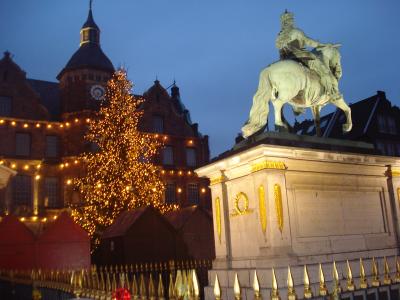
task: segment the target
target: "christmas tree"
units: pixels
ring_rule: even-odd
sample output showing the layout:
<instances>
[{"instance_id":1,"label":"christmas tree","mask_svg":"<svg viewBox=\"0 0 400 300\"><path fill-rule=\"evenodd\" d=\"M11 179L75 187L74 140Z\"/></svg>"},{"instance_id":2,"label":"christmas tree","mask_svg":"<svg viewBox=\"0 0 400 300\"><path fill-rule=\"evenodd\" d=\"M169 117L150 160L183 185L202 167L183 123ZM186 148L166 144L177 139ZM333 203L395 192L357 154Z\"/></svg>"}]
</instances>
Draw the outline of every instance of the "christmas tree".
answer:
<instances>
[{"instance_id":1,"label":"christmas tree","mask_svg":"<svg viewBox=\"0 0 400 300\"><path fill-rule=\"evenodd\" d=\"M159 168L153 162L154 156L158 153L163 144L154 135L138 131L138 123L143 113L138 107L145 100L132 96L132 84L127 78L125 70L118 70L108 82L105 96L100 110L90 122L85 139L97 147L97 151L83 154L81 158L86 164L86 176L76 180L76 185L83 197L83 204L72 207L72 214L75 220L97 241L100 234L107 226L111 225L117 216L124 211L150 205L162 212L178 208L178 207L165 204L162 199L165 186L161 180Z\"/></svg>"}]
</instances>

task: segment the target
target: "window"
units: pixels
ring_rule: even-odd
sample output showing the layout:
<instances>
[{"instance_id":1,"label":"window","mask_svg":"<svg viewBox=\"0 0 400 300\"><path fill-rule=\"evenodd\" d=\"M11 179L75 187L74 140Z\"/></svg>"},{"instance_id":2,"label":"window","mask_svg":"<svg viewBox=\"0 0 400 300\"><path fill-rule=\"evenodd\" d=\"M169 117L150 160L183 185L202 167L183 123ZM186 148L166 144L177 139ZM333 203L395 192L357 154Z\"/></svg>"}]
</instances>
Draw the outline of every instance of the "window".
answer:
<instances>
[{"instance_id":1,"label":"window","mask_svg":"<svg viewBox=\"0 0 400 300\"><path fill-rule=\"evenodd\" d=\"M186 148L186 160L187 166L194 167L197 165L196 154L196 149L194 148Z\"/></svg>"},{"instance_id":2,"label":"window","mask_svg":"<svg viewBox=\"0 0 400 300\"><path fill-rule=\"evenodd\" d=\"M176 187L175 183L168 183L166 184L165 195L165 202L169 204L177 203L176 202Z\"/></svg>"},{"instance_id":3,"label":"window","mask_svg":"<svg viewBox=\"0 0 400 300\"><path fill-rule=\"evenodd\" d=\"M6 116L4 117L11 116L11 97L4 96L0 96L0 116Z\"/></svg>"},{"instance_id":4,"label":"window","mask_svg":"<svg viewBox=\"0 0 400 300\"><path fill-rule=\"evenodd\" d=\"M54 158L58 156L58 137L56 136L49 135L47 136L46 137L46 147L45 156L49 158Z\"/></svg>"},{"instance_id":5,"label":"window","mask_svg":"<svg viewBox=\"0 0 400 300\"><path fill-rule=\"evenodd\" d=\"M163 133L164 131L164 121L162 117L160 116L153 116L152 121L152 131L156 133Z\"/></svg>"},{"instance_id":6,"label":"window","mask_svg":"<svg viewBox=\"0 0 400 300\"><path fill-rule=\"evenodd\" d=\"M198 185L194 183L190 183L192 184L188 184L188 202L193 205L195 205L199 203L199 194Z\"/></svg>"},{"instance_id":7,"label":"window","mask_svg":"<svg viewBox=\"0 0 400 300\"><path fill-rule=\"evenodd\" d=\"M14 200L16 205L24 205L31 206L32 190L31 183L32 185L31 177L26 175L18 175L14 177L14 183L13 188Z\"/></svg>"},{"instance_id":8,"label":"window","mask_svg":"<svg viewBox=\"0 0 400 300\"><path fill-rule=\"evenodd\" d=\"M45 196L44 194L45 200L45 206L48 207L58 207L59 205L59 179L56 177L46 177L44 181L44 188Z\"/></svg>"},{"instance_id":9,"label":"window","mask_svg":"<svg viewBox=\"0 0 400 300\"><path fill-rule=\"evenodd\" d=\"M15 154L18 156L29 156L30 154L31 139L30 134L26 133L16 133L16 147Z\"/></svg>"},{"instance_id":10,"label":"window","mask_svg":"<svg viewBox=\"0 0 400 300\"><path fill-rule=\"evenodd\" d=\"M166 146L162 151L162 159L163 165L173 165L174 161L173 156L173 147L171 146Z\"/></svg>"}]
</instances>

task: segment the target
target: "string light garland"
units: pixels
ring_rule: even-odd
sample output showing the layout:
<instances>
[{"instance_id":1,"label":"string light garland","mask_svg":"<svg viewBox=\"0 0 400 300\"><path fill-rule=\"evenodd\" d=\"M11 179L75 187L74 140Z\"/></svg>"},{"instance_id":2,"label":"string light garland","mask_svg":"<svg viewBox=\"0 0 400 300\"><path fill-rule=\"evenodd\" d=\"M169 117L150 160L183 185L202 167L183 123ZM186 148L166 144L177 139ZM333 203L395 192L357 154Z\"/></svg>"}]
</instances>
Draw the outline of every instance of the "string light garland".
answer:
<instances>
[{"instance_id":1,"label":"string light garland","mask_svg":"<svg viewBox=\"0 0 400 300\"><path fill-rule=\"evenodd\" d=\"M139 110L139 105L145 100L132 96L132 83L128 80L125 70L118 70L108 82L104 102L98 113L88 123L88 131L85 137L86 140L97 145L98 151L82 155L80 159L85 162L86 176L73 181L74 185L80 192L84 200L83 206L71 206L73 219L89 232L96 244L101 233L105 228L111 225L121 212L145 206L152 206L163 213L167 211L178 209L177 205L167 204L162 200L165 186L161 178L160 169L153 162L154 157L158 154L163 142L153 134L145 133L138 130L138 123L144 112Z\"/></svg>"}]
</instances>

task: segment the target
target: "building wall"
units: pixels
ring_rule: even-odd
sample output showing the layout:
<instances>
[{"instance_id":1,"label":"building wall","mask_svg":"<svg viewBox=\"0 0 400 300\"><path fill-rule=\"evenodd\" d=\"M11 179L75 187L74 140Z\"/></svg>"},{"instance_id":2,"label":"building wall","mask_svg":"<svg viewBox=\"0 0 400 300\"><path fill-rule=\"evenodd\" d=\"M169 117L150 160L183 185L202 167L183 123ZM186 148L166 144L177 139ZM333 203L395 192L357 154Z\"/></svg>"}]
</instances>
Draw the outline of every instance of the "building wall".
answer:
<instances>
[{"instance_id":1,"label":"building wall","mask_svg":"<svg viewBox=\"0 0 400 300\"><path fill-rule=\"evenodd\" d=\"M30 175L31 199L27 205L17 205L15 198L16 189L12 181L8 187L0 192L0 205L3 213L13 213L20 216L41 215L45 218L52 217L57 211L71 203L80 202L79 194L74 190L72 183L73 178L84 175L83 166L77 159L80 154L91 149L91 145L84 138L88 122L94 115L99 103L89 96L91 86L95 84L105 85L105 80L111 75L104 72L88 69L65 71L60 79L59 87L62 106L62 112L57 121L49 121L55 118L40 104L41 98L27 83L25 73L9 58L3 58L0 62L0 77L7 73L7 80L0 80L0 96L10 96L12 100L12 112L6 116L0 116L0 163L17 171L19 175ZM187 120L188 111L180 110L176 96L172 97L158 82L144 95L146 100L142 108L144 113L140 126L141 130L159 135L166 146L173 147L173 164L164 164L162 152L154 161L163 168L161 173L164 183L175 185L175 194L173 202L183 206L197 204L210 209L210 193L208 187L208 179L198 178L193 170L209 161L208 137L199 135L196 124L190 124ZM46 181L50 177L57 178L56 203L50 204L46 192ZM18 155L16 147L18 134L27 134L29 138L29 150L27 155ZM47 136L54 136L57 140L57 155L50 157L46 154ZM163 116L164 128L162 132L154 132L152 124L154 115ZM187 165L186 148L194 149L196 160L194 165ZM198 196L193 204L193 197L189 197L188 185L197 184Z\"/></svg>"}]
</instances>

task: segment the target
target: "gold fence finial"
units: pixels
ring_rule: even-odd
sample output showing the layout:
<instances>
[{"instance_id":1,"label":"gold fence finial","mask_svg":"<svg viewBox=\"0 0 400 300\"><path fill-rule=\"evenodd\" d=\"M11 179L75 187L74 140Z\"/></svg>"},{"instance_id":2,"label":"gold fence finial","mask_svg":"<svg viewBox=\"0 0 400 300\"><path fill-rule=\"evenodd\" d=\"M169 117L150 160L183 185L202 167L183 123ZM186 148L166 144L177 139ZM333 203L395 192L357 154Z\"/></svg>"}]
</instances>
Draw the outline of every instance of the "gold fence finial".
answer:
<instances>
[{"instance_id":1,"label":"gold fence finial","mask_svg":"<svg viewBox=\"0 0 400 300\"><path fill-rule=\"evenodd\" d=\"M218 275L216 273L215 277L214 288L214 294L215 300L221 300L221 291L220 284L218 279Z\"/></svg>"},{"instance_id":2,"label":"gold fence finial","mask_svg":"<svg viewBox=\"0 0 400 300\"><path fill-rule=\"evenodd\" d=\"M339 276L337 268L336 263L337 262L333 261L333 265L332 274L334 283L333 292L333 296L334 298L338 298L338 296L341 292L342 291L341 288Z\"/></svg>"},{"instance_id":3,"label":"gold fence finial","mask_svg":"<svg viewBox=\"0 0 400 300\"><path fill-rule=\"evenodd\" d=\"M355 287L352 272L350 265L348 260L346 260L347 276L346 274L347 291L354 291L355 289Z\"/></svg>"},{"instance_id":4,"label":"gold fence finial","mask_svg":"<svg viewBox=\"0 0 400 300\"><path fill-rule=\"evenodd\" d=\"M319 265L319 295L322 296L326 296L328 295L328 291L325 283L325 279L321 263Z\"/></svg>"},{"instance_id":5,"label":"gold fence finial","mask_svg":"<svg viewBox=\"0 0 400 300\"><path fill-rule=\"evenodd\" d=\"M308 266L304 265L304 276L303 274L304 280L304 297L305 299L309 299L313 297L312 289L311 289L309 277L307 267Z\"/></svg>"},{"instance_id":6,"label":"gold fence finial","mask_svg":"<svg viewBox=\"0 0 400 300\"><path fill-rule=\"evenodd\" d=\"M144 277L143 272L141 275L140 273L139 286L139 295L141 300L146 300L146 290Z\"/></svg>"},{"instance_id":7,"label":"gold fence finial","mask_svg":"<svg viewBox=\"0 0 400 300\"><path fill-rule=\"evenodd\" d=\"M156 300L156 294L154 282L153 278L152 273L150 273L149 278L148 292L149 300Z\"/></svg>"},{"instance_id":8,"label":"gold fence finial","mask_svg":"<svg viewBox=\"0 0 400 300\"><path fill-rule=\"evenodd\" d=\"M396 263L396 273L394 281L397 283L400 283L400 263L397 256L396 257L395 259Z\"/></svg>"},{"instance_id":9,"label":"gold fence finial","mask_svg":"<svg viewBox=\"0 0 400 300\"><path fill-rule=\"evenodd\" d=\"M183 298L184 296L185 291L184 288L185 288L183 280L182 271L180 270L178 270L176 274L176 278L174 287L175 293L176 298L179 300Z\"/></svg>"},{"instance_id":10,"label":"gold fence finial","mask_svg":"<svg viewBox=\"0 0 400 300\"><path fill-rule=\"evenodd\" d=\"M199 300L200 298L200 293L199 282L197 277L196 270L194 269L192 269L191 273L192 277L193 289L194 294L194 298L195 300Z\"/></svg>"},{"instance_id":11,"label":"gold fence finial","mask_svg":"<svg viewBox=\"0 0 400 300\"><path fill-rule=\"evenodd\" d=\"M362 258L360 258L360 287L361 289L365 289L368 288L368 282L366 277L365 270Z\"/></svg>"},{"instance_id":12,"label":"gold fence finial","mask_svg":"<svg viewBox=\"0 0 400 300\"><path fill-rule=\"evenodd\" d=\"M133 275L131 287L131 291L132 299L135 300L139 299L139 294L137 281L136 276L134 273Z\"/></svg>"},{"instance_id":13,"label":"gold fence finial","mask_svg":"<svg viewBox=\"0 0 400 300\"><path fill-rule=\"evenodd\" d=\"M374 257L373 256L372 263L372 273L373 277L372 282L372 286L377 287L381 286L380 285L379 274L378 266L376 261Z\"/></svg>"},{"instance_id":14,"label":"gold fence finial","mask_svg":"<svg viewBox=\"0 0 400 300\"><path fill-rule=\"evenodd\" d=\"M174 287L173 276L171 272L169 275L168 295L168 298L171 300L177 299L175 297L175 291Z\"/></svg>"},{"instance_id":15,"label":"gold fence finial","mask_svg":"<svg viewBox=\"0 0 400 300\"><path fill-rule=\"evenodd\" d=\"M297 300L297 296L295 291L293 279L291 272L290 266L288 266L288 275L287 280L288 296L287 294L288 300Z\"/></svg>"},{"instance_id":16,"label":"gold fence finial","mask_svg":"<svg viewBox=\"0 0 400 300\"><path fill-rule=\"evenodd\" d=\"M257 271L255 269L254 273L253 282L254 300L262 300L261 293L260 294L260 289L259 280L257 275Z\"/></svg>"},{"instance_id":17,"label":"gold fence finial","mask_svg":"<svg viewBox=\"0 0 400 300\"><path fill-rule=\"evenodd\" d=\"M390 270L389 265L387 261L387 259L388 258L384 257L384 278L383 283L386 285L390 285L392 282L390 275Z\"/></svg>"},{"instance_id":18,"label":"gold fence finial","mask_svg":"<svg viewBox=\"0 0 400 300\"><path fill-rule=\"evenodd\" d=\"M280 297L278 287L277 281L274 268L272 268L272 281L271 296L271 300L280 300Z\"/></svg>"},{"instance_id":19,"label":"gold fence finial","mask_svg":"<svg viewBox=\"0 0 400 300\"><path fill-rule=\"evenodd\" d=\"M158 300L165 300L164 286L163 284L162 275L163 274L159 273L158 284L157 290Z\"/></svg>"},{"instance_id":20,"label":"gold fence finial","mask_svg":"<svg viewBox=\"0 0 400 300\"><path fill-rule=\"evenodd\" d=\"M237 273L235 273L234 281L234 285L233 287L235 300L241 300L241 291L240 284L239 282Z\"/></svg>"}]
</instances>

